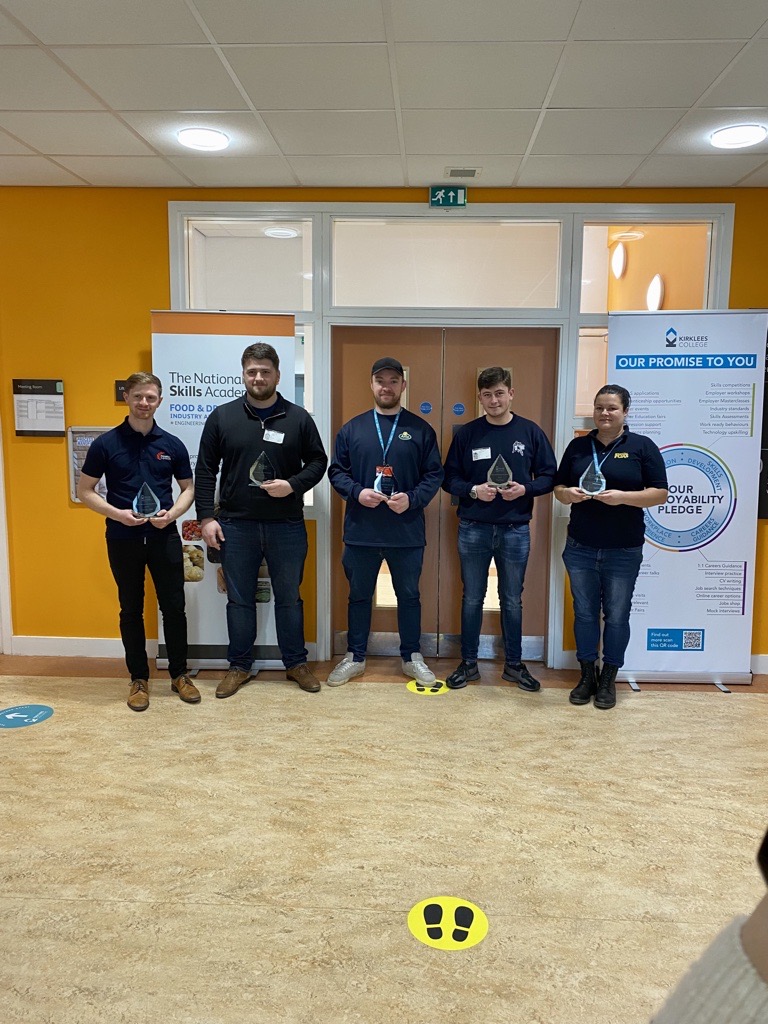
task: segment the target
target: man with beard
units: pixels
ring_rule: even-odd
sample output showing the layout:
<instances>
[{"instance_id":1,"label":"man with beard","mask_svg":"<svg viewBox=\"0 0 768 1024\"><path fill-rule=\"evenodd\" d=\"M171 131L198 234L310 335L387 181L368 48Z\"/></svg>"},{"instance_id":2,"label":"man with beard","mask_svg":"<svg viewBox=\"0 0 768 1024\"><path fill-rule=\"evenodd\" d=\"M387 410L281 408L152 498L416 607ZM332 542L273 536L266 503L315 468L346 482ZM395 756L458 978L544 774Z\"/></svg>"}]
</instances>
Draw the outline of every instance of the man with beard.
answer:
<instances>
[{"instance_id":1,"label":"man with beard","mask_svg":"<svg viewBox=\"0 0 768 1024\"><path fill-rule=\"evenodd\" d=\"M327 457L314 421L305 410L283 398L276 389L280 379L278 354L270 344L257 343L246 348L241 358L246 394L214 409L203 428L196 469L196 507L206 545L220 552L227 593L228 660L231 666L215 691L218 698L230 697L253 676L252 648L257 634L256 593L261 560L266 559L274 594L277 639L287 676L307 692L317 692L321 685L308 667L304 636L303 605L299 592L308 546L303 514L303 495L321 480L327 467ZM214 517L216 477L221 467L218 510Z\"/></svg>"},{"instance_id":2,"label":"man with beard","mask_svg":"<svg viewBox=\"0 0 768 1024\"><path fill-rule=\"evenodd\" d=\"M387 561L396 595L402 671L410 679L430 685L436 680L420 653L421 611L419 584L426 541L424 510L440 488L443 472L435 432L426 421L401 407L401 399L406 387L403 368L398 360L386 357L373 363L371 381L375 409L353 418L341 428L335 442L335 453L329 472L330 483L346 502L343 565L350 586L348 612L348 653L326 679L329 685L341 685L364 672L374 592L382 561Z\"/></svg>"}]
</instances>

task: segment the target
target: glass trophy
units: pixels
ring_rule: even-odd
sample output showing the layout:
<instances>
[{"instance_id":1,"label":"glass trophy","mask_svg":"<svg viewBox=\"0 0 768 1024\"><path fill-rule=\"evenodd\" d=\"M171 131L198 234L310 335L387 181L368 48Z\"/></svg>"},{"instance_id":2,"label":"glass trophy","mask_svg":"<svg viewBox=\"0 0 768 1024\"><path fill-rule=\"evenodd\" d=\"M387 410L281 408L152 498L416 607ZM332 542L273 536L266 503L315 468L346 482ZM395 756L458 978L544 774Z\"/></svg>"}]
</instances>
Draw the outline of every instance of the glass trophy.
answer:
<instances>
[{"instance_id":1,"label":"glass trophy","mask_svg":"<svg viewBox=\"0 0 768 1024\"><path fill-rule=\"evenodd\" d=\"M374 481L373 490L384 495L388 498L398 490L397 483L391 466L377 466L377 474Z\"/></svg>"},{"instance_id":2,"label":"glass trophy","mask_svg":"<svg viewBox=\"0 0 768 1024\"><path fill-rule=\"evenodd\" d=\"M490 468L487 475L487 483L491 486L499 490L503 490L511 486L513 479L513 475L511 469L502 456L498 456L493 463Z\"/></svg>"},{"instance_id":3,"label":"glass trophy","mask_svg":"<svg viewBox=\"0 0 768 1024\"><path fill-rule=\"evenodd\" d=\"M261 487L264 482L270 481L276 479L275 471L266 453L262 452L257 459L252 465L249 472L250 482L249 486Z\"/></svg>"},{"instance_id":4,"label":"glass trophy","mask_svg":"<svg viewBox=\"0 0 768 1024\"><path fill-rule=\"evenodd\" d=\"M579 480L579 489L584 493L590 495L596 495L602 493L606 488L606 482L605 478L598 467L591 461Z\"/></svg>"},{"instance_id":5,"label":"glass trophy","mask_svg":"<svg viewBox=\"0 0 768 1024\"><path fill-rule=\"evenodd\" d=\"M144 482L135 497L132 504L132 511L134 516L139 519L149 519L154 517L159 513L161 506L158 498L146 482Z\"/></svg>"}]
</instances>

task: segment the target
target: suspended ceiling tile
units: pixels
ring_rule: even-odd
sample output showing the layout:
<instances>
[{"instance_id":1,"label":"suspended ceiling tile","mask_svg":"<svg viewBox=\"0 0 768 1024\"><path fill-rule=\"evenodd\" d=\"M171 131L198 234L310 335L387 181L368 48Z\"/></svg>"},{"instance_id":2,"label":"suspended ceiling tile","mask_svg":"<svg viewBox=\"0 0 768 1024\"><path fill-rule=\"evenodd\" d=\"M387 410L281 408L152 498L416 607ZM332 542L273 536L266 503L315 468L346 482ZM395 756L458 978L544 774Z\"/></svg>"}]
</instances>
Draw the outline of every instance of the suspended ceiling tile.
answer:
<instances>
[{"instance_id":1,"label":"suspended ceiling tile","mask_svg":"<svg viewBox=\"0 0 768 1024\"><path fill-rule=\"evenodd\" d=\"M6 15L0 12L0 45L6 45L17 44L22 45L26 44L30 45L34 45L34 41L20 28L15 25Z\"/></svg>"},{"instance_id":2,"label":"suspended ceiling tile","mask_svg":"<svg viewBox=\"0 0 768 1024\"><path fill-rule=\"evenodd\" d=\"M472 188L503 187L511 186L521 162L521 157L478 153L470 155L431 155L409 156L407 160L409 186L427 186L441 184L450 184L468 189L468 201L471 202ZM445 172L447 167L460 169L476 167L480 168L480 176L474 179L460 178L448 178Z\"/></svg>"},{"instance_id":3,"label":"suspended ceiling tile","mask_svg":"<svg viewBox=\"0 0 768 1024\"><path fill-rule=\"evenodd\" d=\"M401 43L396 45L396 53L401 106L407 108L449 109L458 108L536 108L543 102L562 49L561 43L491 43Z\"/></svg>"},{"instance_id":4,"label":"suspended ceiling tile","mask_svg":"<svg viewBox=\"0 0 768 1024\"><path fill-rule=\"evenodd\" d=\"M556 3L543 3L539 0L475 0L471 3L446 4L444 0L390 0L395 41L507 41L566 40L580 0L560 0Z\"/></svg>"},{"instance_id":5,"label":"suspended ceiling tile","mask_svg":"<svg viewBox=\"0 0 768 1024\"><path fill-rule=\"evenodd\" d=\"M528 157L525 161L516 184L523 187L620 187L639 164L640 156L590 156L582 155L572 156L565 159L561 156L542 155Z\"/></svg>"},{"instance_id":6,"label":"suspended ceiling tile","mask_svg":"<svg viewBox=\"0 0 768 1024\"><path fill-rule=\"evenodd\" d=\"M319 44L315 46L225 47L224 51L255 107L262 110L351 109L390 109L394 107L386 45L375 44L359 45L355 44L333 45Z\"/></svg>"},{"instance_id":7,"label":"suspended ceiling tile","mask_svg":"<svg viewBox=\"0 0 768 1024\"><path fill-rule=\"evenodd\" d=\"M196 5L218 43L367 42L384 42L385 35L381 0L324 0L300 5L272 0L227 0L226 4L218 0L196 0Z\"/></svg>"},{"instance_id":8,"label":"suspended ceiling tile","mask_svg":"<svg viewBox=\"0 0 768 1024\"><path fill-rule=\"evenodd\" d=\"M524 154L538 117L538 110L403 110L403 122L406 152L411 155L451 152L498 154Z\"/></svg>"},{"instance_id":9,"label":"suspended ceiling tile","mask_svg":"<svg viewBox=\"0 0 768 1024\"><path fill-rule=\"evenodd\" d=\"M286 162L281 157L269 156L254 158L223 157L219 153L219 159L213 159L209 156L201 157L194 156L173 158L172 163L199 187L233 187L296 186L296 180Z\"/></svg>"},{"instance_id":10,"label":"suspended ceiling tile","mask_svg":"<svg viewBox=\"0 0 768 1024\"><path fill-rule=\"evenodd\" d=\"M169 46L105 47L58 47L56 53L88 86L94 90L114 109L147 110L210 109L243 109L246 105L221 62L211 48L189 46L173 47Z\"/></svg>"},{"instance_id":11,"label":"suspended ceiling tile","mask_svg":"<svg viewBox=\"0 0 768 1024\"><path fill-rule=\"evenodd\" d=\"M731 187L766 161L766 154L752 156L727 154L707 156L698 155L686 156L660 155L649 157L631 178L629 186L672 187Z\"/></svg>"},{"instance_id":12,"label":"suspended ceiling tile","mask_svg":"<svg viewBox=\"0 0 768 1024\"><path fill-rule=\"evenodd\" d=\"M659 148L657 155L689 155L697 153L710 156L724 155L723 151L713 148L710 141L711 134L717 129L740 123L761 123L768 126L768 108L760 108L734 109L700 108L687 113L673 132ZM760 153L768 153L768 139L761 144L741 151L745 155Z\"/></svg>"},{"instance_id":13,"label":"suspended ceiling tile","mask_svg":"<svg viewBox=\"0 0 768 1024\"><path fill-rule=\"evenodd\" d=\"M702 106L768 106L768 39L761 39L754 42L738 59L726 73L722 81L715 86L706 96L703 101Z\"/></svg>"},{"instance_id":14,"label":"suspended ceiling tile","mask_svg":"<svg viewBox=\"0 0 768 1024\"><path fill-rule=\"evenodd\" d=\"M20 142L12 138L4 132L0 130L0 154L5 155L35 155L31 149Z\"/></svg>"},{"instance_id":15,"label":"suspended ceiling tile","mask_svg":"<svg viewBox=\"0 0 768 1024\"><path fill-rule=\"evenodd\" d=\"M558 108L589 107L686 107L695 102L723 69L738 50L739 44L731 42L705 42L680 43L646 42L593 42L575 43L568 48L563 68L549 105Z\"/></svg>"},{"instance_id":16,"label":"suspended ceiling tile","mask_svg":"<svg viewBox=\"0 0 768 1024\"><path fill-rule=\"evenodd\" d=\"M0 113L0 126L41 152L47 154L133 155L151 154L149 148L111 114L106 112L40 112Z\"/></svg>"},{"instance_id":17,"label":"suspended ceiling tile","mask_svg":"<svg viewBox=\"0 0 768 1024\"><path fill-rule=\"evenodd\" d=\"M113 157L91 156L67 156L56 159L63 165L90 182L93 186L108 187L160 187L189 186L187 180L164 160L159 157Z\"/></svg>"},{"instance_id":18,"label":"suspended ceiling tile","mask_svg":"<svg viewBox=\"0 0 768 1024\"><path fill-rule=\"evenodd\" d=\"M101 105L53 60L42 51L33 47L0 47L0 110L86 110L101 109Z\"/></svg>"},{"instance_id":19,"label":"suspended ceiling tile","mask_svg":"<svg viewBox=\"0 0 768 1024\"><path fill-rule=\"evenodd\" d=\"M400 159L392 156L371 157L296 156L290 158L290 163L303 186L329 187L379 186L384 187L397 187L405 184Z\"/></svg>"},{"instance_id":20,"label":"suspended ceiling tile","mask_svg":"<svg viewBox=\"0 0 768 1024\"><path fill-rule=\"evenodd\" d=\"M740 0L735 4L726 4L719 0L646 0L635 3L618 3L614 0L583 0L574 24L573 39L606 40L616 39L633 40L680 39L745 39L751 37L767 19L765 0Z\"/></svg>"},{"instance_id":21,"label":"suspended ceiling tile","mask_svg":"<svg viewBox=\"0 0 768 1024\"><path fill-rule=\"evenodd\" d=\"M84 182L52 162L41 156L26 156L0 155L0 186L78 186L83 187Z\"/></svg>"},{"instance_id":22,"label":"suspended ceiling tile","mask_svg":"<svg viewBox=\"0 0 768 1024\"><path fill-rule=\"evenodd\" d=\"M762 166L747 176L744 180L740 181L741 187L757 187L764 188L768 187L768 159Z\"/></svg>"},{"instance_id":23,"label":"suspended ceiling tile","mask_svg":"<svg viewBox=\"0 0 768 1024\"><path fill-rule=\"evenodd\" d=\"M354 153L358 155L381 154L399 154L400 149L394 112L388 111L264 111L262 115L282 152L297 155L307 154L338 155Z\"/></svg>"},{"instance_id":24,"label":"suspended ceiling tile","mask_svg":"<svg viewBox=\"0 0 768 1024\"><path fill-rule=\"evenodd\" d=\"M636 154L643 155L651 151L686 112L684 108L650 109L549 109L545 113L532 150L536 155L599 154L628 155Z\"/></svg>"},{"instance_id":25,"label":"suspended ceiling tile","mask_svg":"<svg viewBox=\"0 0 768 1024\"><path fill-rule=\"evenodd\" d=\"M202 42L206 38L183 0L88 0L3 0L3 5L46 45L73 43L171 43Z\"/></svg>"},{"instance_id":26,"label":"suspended ceiling tile","mask_svg":"<svg viewBox=\"0 0 768 1024\"><path fill-rule=\"evenodd\" d=\"M202 159L243 157L251 155L274 155L278 153L278 149L269 133L253 113L241 111L222 112L166 111L158 112L122 111L121 116L149 143L162 154L181 157L193 155ZM178 130L190 127L212 128L223 132L230 138L230 144L225 152L207 153L192 151L181 145L176 136Z\"/></svg>"}]
</instances>

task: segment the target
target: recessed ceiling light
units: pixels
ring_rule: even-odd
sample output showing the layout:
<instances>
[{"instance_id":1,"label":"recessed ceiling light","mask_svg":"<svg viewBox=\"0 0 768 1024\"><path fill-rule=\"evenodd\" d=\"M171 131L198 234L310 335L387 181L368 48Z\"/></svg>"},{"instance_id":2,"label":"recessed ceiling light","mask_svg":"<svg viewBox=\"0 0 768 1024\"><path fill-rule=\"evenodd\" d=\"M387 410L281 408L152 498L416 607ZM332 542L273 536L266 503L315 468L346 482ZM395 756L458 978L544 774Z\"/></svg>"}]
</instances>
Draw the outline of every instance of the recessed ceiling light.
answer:
<instances>
[{"instance_id":1,"label":"recessed ceiling light","mask_svg":"<svg viewBox=\"0 0 768 1024\"><path fill-rule=\"evenodd\" d=\"M727 127L714 131L710 136L710 142L715 148L728 149L744 148L756 145L763 141L768 134L768 129L762 125L756 124L741 124Z\"/></svg>"},{"instance_id":2,"label":"recessed ceiling light","mask_svg":"<svg viewBox=\"0 0 768 1024\"><path fill-rule=\"evenodd\" d=\"M186 147L198 150L209 151L215 151L227 148L229 144L229 137L221 131L205 128L186 128L177 132L177 137L180 143Z\"/></svg>"},{"instance_id":3,"label":"recessed ceiling light","mask_svg":"<svg viewBox=\"0 0 768 1024\"><path fill-rule=\"evenodd\" d=\"M615 235L613 240L616 241L623 242L639 240L645 237L645 233L643 231L636 229L621 232Z\"/></svg>"},{"instance_id":4,"label":"recessed ceiling light","mask_svg":"<svg viewBox=\"0 0 768 1024\"><path fill-rule=\"evenodd\" d=\"M294 238L298 236L299 232L295 228L287 227L272 227L265 229L264 234L269 237L283 239Z\"/></svg>"}]
</instances>

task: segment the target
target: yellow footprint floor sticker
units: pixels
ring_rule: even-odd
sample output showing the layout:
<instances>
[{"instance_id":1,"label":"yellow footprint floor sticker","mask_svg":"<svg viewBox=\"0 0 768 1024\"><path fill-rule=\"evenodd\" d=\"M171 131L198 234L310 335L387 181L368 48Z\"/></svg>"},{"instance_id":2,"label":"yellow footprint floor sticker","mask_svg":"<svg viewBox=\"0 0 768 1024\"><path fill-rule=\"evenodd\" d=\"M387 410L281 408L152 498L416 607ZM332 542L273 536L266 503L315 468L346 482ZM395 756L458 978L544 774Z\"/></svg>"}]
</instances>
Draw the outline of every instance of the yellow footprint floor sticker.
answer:
<instances>
[{"instance_id":1,"label":"yellow footprint floor sticker","mask_svg":"<svg viewBox=\"0 0 768 1024\"><path fill-rule=\"evenodd\" d=\"M406 684L406 688L411 692L428 695L432 695L449 692L447 687L444 681L436 679L433 684L425 684L412 679Z\"/></svg>"},{"instance_id":2,"label":"yellow footprint floor sticker","mask_svg":"<svg viewBox=\"0 0 768 1024\"><path fill-rule=\"evenodd\" d=\"M437 896L421 901L410 910L407 921L409 929L416 939L433 948L450 951L470 948L483 940L487 934L489 926L487 917L480 908L466 900L450 896Z\"/></svg>"}]
</instances>

